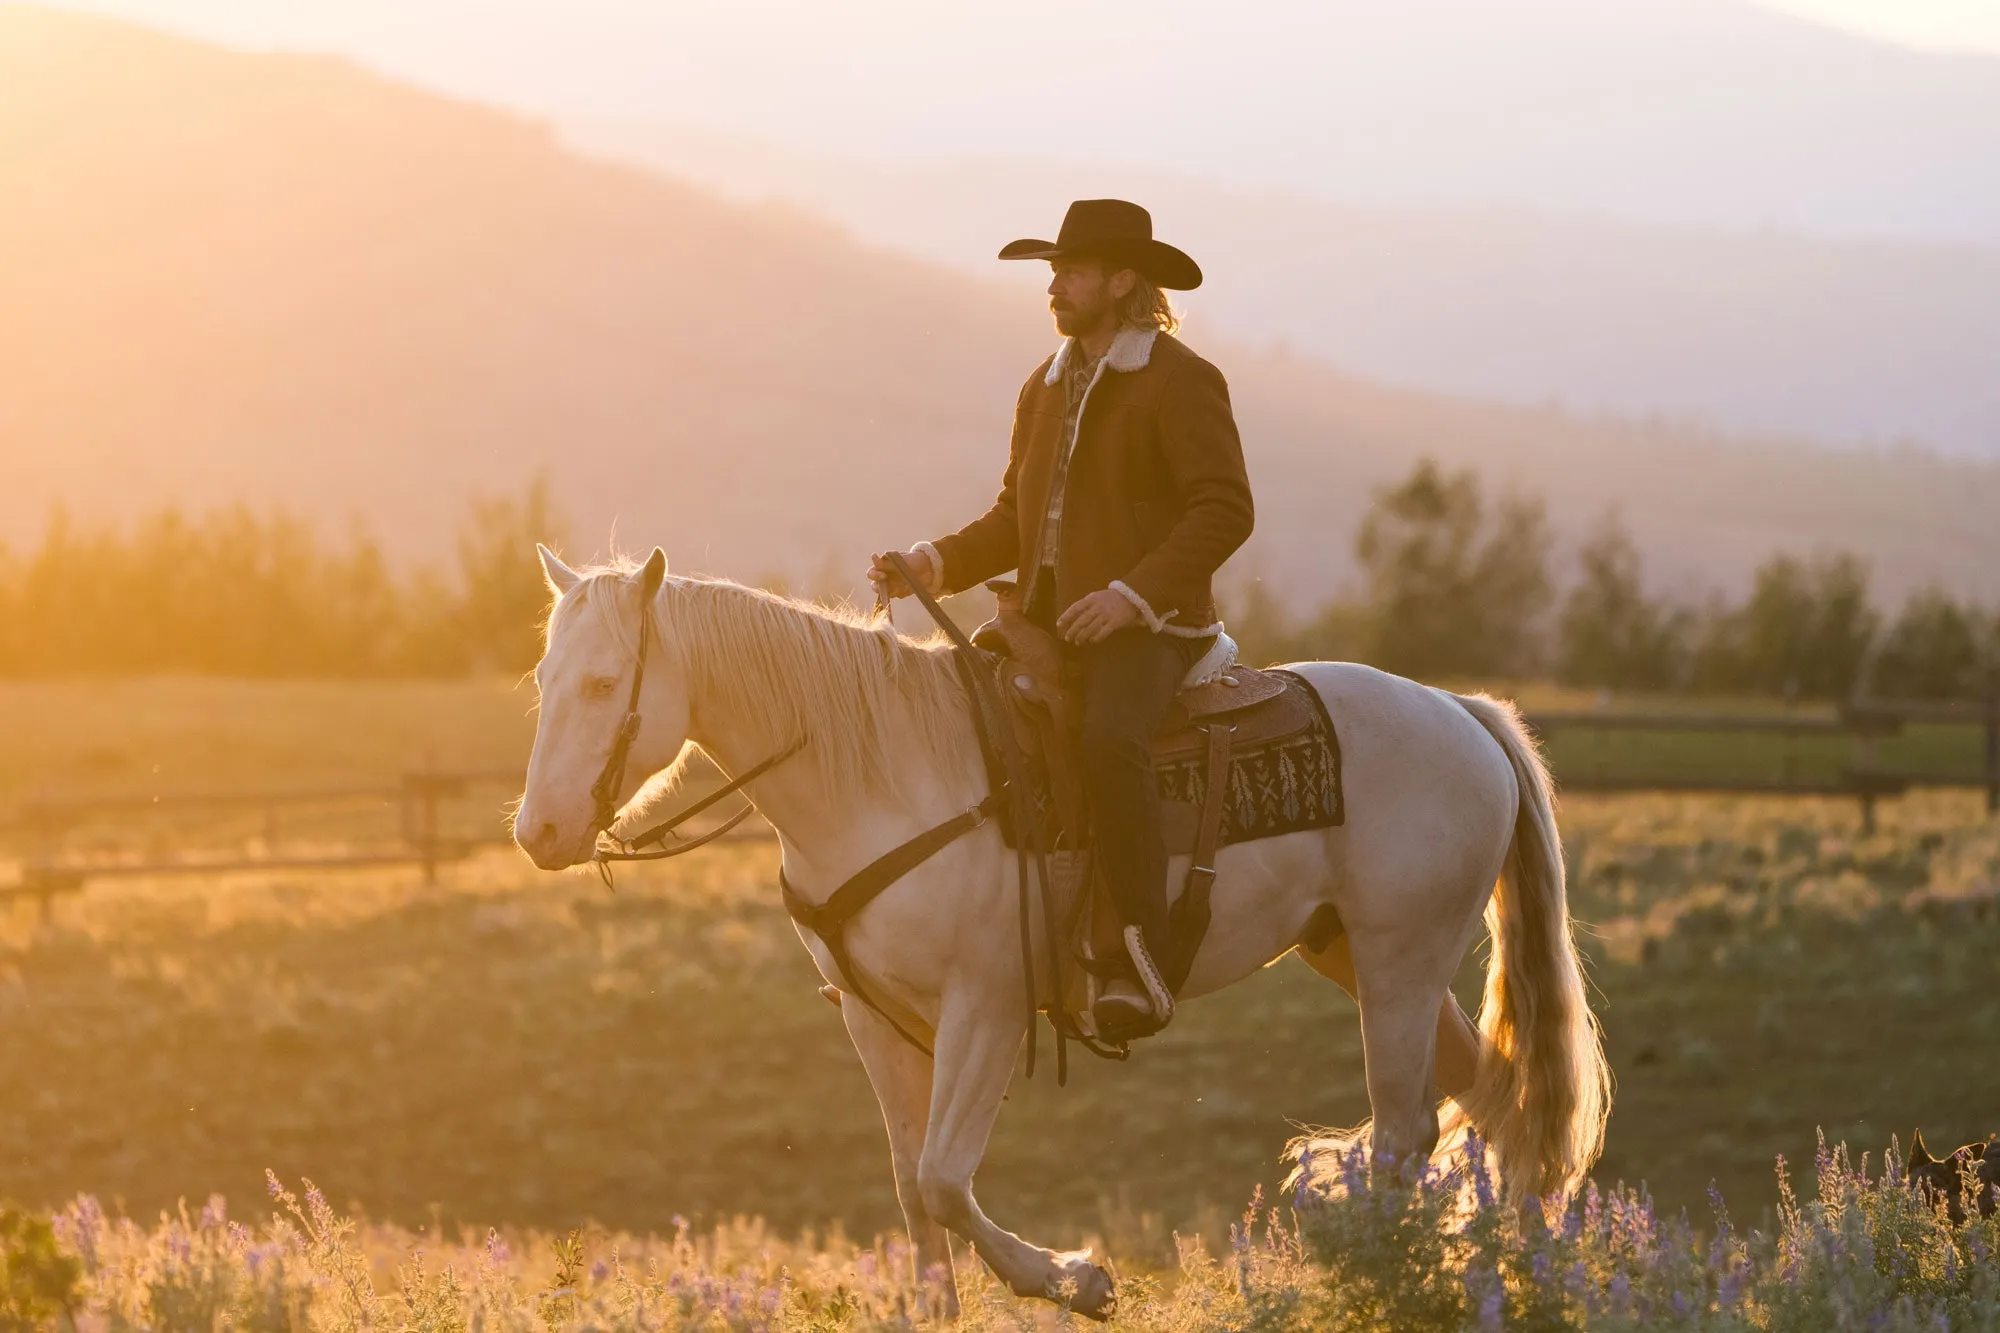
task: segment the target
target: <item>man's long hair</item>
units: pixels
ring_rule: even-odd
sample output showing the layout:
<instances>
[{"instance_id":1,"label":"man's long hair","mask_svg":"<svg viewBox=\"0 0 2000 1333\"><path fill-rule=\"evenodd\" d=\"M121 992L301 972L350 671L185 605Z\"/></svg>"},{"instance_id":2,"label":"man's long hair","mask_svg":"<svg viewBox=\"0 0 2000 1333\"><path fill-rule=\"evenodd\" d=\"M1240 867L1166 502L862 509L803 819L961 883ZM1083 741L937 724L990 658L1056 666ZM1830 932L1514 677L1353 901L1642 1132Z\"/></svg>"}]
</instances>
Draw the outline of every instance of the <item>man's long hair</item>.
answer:
<instances>
[{"instance_id":1,"label":"man's long hair","mask_svg":"<svg viewBox=\"0 0 2000 1333\"><path fill-rule=\"evenodd\" d=\"M1134 270L1135 283L1132 290L1117 306L1120 324L1124 327L1156 330L1171 335L1178 332L1181 320L1171 305L1165 291L1142 273Z\"/></svg>"}]
</instances>

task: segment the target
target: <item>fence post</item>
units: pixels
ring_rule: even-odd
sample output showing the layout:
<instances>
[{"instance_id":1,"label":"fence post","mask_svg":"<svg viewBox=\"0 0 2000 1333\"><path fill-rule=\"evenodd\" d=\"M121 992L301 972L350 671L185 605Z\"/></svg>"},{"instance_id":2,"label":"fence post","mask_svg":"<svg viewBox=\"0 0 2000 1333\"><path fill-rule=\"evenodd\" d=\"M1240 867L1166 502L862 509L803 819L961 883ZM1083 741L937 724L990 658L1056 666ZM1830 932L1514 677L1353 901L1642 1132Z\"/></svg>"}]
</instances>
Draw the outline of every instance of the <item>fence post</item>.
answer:
<instances>
[{"instance_id":1,"label":"fence post","mask_svg":"<svg viewBox=\"0 0 2000 1333\"><path fill-rule=\"evenodd\" d=\"M1876 831L1876 794L1874 786L1876 767L1876 736L1863 719L1855 735L1853 775L1859 791L1861 808L1861 832L1863 836L1872 836ZM1850 719L1857 719L1860 714L1855 702L1851 699L1844 710Z\"/></svg>"},{"instance_id":2,"label":"fence post","mask_svg":"<svg viewBox=\"0 0 2000 1333\"><path fill-rule=\"evenodd\" d=\"M2000 815L2000 681L1996 681L1989 689L1986 702L1985 743L1986 810L1989 816Z\"/></svg>"},{"instance_id":3,"label":"fence post","mask_svg":"<svg viewBox=\"0 0 2000 1333\"><path fill-rule=\"evenodd\" d=\"M422 875L425 886L433 886L437 883L438 840L438 812L439 784L427 764L426 771L420 779L421 789L421 818L420 841Z\"/></svg>"}]
</instances>

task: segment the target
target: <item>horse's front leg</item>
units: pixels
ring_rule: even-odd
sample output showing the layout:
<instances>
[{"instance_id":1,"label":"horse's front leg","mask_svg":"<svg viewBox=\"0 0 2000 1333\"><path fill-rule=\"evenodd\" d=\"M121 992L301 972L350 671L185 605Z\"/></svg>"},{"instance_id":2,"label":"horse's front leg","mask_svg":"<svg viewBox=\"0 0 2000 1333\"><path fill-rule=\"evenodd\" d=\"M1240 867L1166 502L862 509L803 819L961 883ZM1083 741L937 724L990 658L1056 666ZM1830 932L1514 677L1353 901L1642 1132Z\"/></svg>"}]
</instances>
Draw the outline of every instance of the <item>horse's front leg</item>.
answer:
<instances>
[{"instance_id":1,"label":"horse's front leg","mask_svg":"<svg viewBox=\"0 0 2000 1333\"><path fill-rule=\"evenodd\" d=\"M934 1281L942 1282L942 1317L955 1320L960 1312L952 1274L949 1235L943 1225L928 1214L919 1187L919 1167L930 1111L934 1075L932 1059L906 1041L883 1017L853 996L842 996L840 1006L846 1026L881 1105L890 1144L896 1189L914 1251L914 1275L921 1290Z\"/></svg>"},{"instance_id":2,"label":"horse's front leg","mask_svg":"<svg viewBox=\"0 0 2000 1333\"><path fill-rule=\"evenodd\" d=\"M1016 1295L1068 1300L1075 1312L1099 1319L1108 1317L1115 1300L1111 1278L1083 1252L1059 1254L1030 1244L993 1223L980 1209L970 1188L973 1175L982 1159L1027 1026L1014 979L1000 976L994 985L956 990L945 996L937 1037L929 1122L919 1168L920 1193L927 1213L966 1240Z\"/></svg>"}]
</instances>

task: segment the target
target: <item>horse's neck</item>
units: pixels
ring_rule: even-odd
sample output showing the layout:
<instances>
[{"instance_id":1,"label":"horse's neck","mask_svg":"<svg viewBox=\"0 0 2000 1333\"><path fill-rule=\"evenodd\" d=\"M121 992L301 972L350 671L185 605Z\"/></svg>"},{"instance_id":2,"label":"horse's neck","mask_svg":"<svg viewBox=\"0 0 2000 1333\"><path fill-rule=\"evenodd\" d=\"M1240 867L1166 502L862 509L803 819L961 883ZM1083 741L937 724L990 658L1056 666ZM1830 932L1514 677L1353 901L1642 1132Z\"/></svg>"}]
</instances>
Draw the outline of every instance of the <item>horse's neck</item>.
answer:
<instances>
[{"instance_id":1,"label":"horse's neck","mask_svg":"<svg viewBox=\"0 0 2000 1333\"><path fill-rule=\"evenodd\" d=\"M761 814L779 833L790 867L796 858L805 866L846 864L859 855L868 860L881 851L874 844L897 831L925 814L904 800L876 792L845 788L828 793L807 750L818 741L807 739L807 748L755 780L750 789ZM703 709L697 697L692 711L690 738L731 776L743 773L801 739L797 735L780 734L769 720L788 711L774 706L757 708L750 717L721 716L713 709ZM948 775L938 775L937 781L912 780L906 787L911 796L932 793ZM908 752L898 771L926 762L914 740L899 746Z\"/></svg>"}]
</instances>

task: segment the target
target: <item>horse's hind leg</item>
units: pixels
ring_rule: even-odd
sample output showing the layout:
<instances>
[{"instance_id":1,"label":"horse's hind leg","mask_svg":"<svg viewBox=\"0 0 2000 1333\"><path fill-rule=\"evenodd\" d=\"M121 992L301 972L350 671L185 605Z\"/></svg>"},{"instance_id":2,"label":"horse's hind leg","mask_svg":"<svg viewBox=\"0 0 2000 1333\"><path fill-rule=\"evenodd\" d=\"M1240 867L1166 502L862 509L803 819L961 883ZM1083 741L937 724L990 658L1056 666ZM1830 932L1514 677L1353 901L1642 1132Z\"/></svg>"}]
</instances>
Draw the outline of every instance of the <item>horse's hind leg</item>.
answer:
<instances>
[{"instance_id":1,"label":"horse's hind leg","mask_svg":"<svg viewBox=\"0 0 2000 1333\"><path fill-rule=\"evenodd\" d=\"M948 1231L927 1213L919 1186L919 1168L929 1115L934 1061L904 1040L879 1014L854 998L842 996L841 1014L881 1105L890 1144L896 1189L914 1251L915 1276L921 1288L942 1277L943 1318L957 1319L959 1311L952 1273Z\"/></svg>"},{"instance_id":2,"label":"horse's hind leg","mask_svg":"<svg viewBox=\"0 0 2000 1333\"><path fill-rule=\"evenodd\" d=\"M1436 1085L1442 1096L1458 1097L1473 1087L1481 1039L1476 1027L1449 988L1437 1010L1434 1039ZM1357 985L1349 938L1343 932L1322 950L1314 952L1301 947L1300 956L1315 971L1339 985L1351 997L1357 997Z\"/></svg>"}]
</instances>

